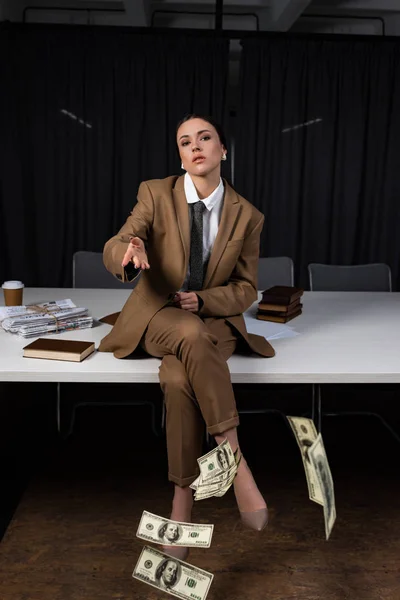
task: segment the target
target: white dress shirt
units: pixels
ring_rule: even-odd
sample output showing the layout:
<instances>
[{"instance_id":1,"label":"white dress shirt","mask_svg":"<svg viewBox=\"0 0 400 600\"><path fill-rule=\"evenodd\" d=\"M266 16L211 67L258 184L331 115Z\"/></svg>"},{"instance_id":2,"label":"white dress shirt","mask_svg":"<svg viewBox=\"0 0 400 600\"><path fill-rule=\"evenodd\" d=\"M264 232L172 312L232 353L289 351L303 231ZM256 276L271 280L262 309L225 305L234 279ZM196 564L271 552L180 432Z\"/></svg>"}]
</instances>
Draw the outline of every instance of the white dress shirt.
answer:
<instances>
[{"instance_id":1,"label":"white dress shirt","mask_svg":"<svg viewBox=\"0 0 400 600\"><path fill-rule=\"evenodd\" d=\"M206 198L200 199L205 205L207 210L203 211L203 264L207 264L217 235L223 206L224 186L221 177L220 182L216 189ZM187 172L184 177L184 189L186 198L188 205L198 202L199 198L194 184L189 174ZM190 264L188 264L188 270L182 288L178 291L187 291L190 275ZM193 214L190 209L190 230L191 230Z\"/></svg>"}]
</instances>

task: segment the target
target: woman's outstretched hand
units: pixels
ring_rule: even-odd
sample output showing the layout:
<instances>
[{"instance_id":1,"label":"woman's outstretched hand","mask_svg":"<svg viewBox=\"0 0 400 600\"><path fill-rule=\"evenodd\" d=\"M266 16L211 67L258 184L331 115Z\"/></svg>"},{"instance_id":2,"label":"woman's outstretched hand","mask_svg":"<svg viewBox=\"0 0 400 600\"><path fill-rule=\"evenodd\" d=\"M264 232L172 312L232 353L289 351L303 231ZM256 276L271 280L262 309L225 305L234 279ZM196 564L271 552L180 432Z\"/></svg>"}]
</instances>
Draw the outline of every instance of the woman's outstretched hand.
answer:
<instances>
[{"instance_id":1,"label":"woman's outstretched hand","mask_svg":"<svg viewBox=\"0 0 400 600\"><path fill-rule=\"evenodd\" d=\"M123 268L131 261L135 267L135 268L144 270L150 268L150 267L144 245L144 243L141 239L137 237L132 237L130 241L128 248L123 258L122 263Z\"/></svg>"},{"instance_id":2,"label":"woman's outstretched hand","mask_svg":"<svg viewBox=\"0 0 400 600\"><path fill-rule=\"evenodd\" d=\"M199 308L199 298L195 292L176 292L174 299L175 306L182 309L187 310L191 312L198 312Z\"/></svg>"}]
</instances>

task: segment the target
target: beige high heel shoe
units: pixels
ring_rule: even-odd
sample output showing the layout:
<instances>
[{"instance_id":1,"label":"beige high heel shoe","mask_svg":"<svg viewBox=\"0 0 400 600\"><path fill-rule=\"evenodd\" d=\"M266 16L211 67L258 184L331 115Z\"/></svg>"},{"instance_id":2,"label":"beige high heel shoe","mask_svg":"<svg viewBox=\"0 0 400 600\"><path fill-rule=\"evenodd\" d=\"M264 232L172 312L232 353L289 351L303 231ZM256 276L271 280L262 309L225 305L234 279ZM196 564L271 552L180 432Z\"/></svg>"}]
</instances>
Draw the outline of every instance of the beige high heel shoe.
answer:
<instances>
[{"instance_id":1,"label":"beige high heel shoe","mask_svg":"<svg viewBox=\"0 0 400 600\"><path fill-rule=\"evenodd\" d=\"M240 516L242 521L244 525L253 530L258 531L262 531L267 526L269 517L268 507L254 511L242 511L239 509ZM238 468L242 458L242 454L241 453L237 461Z\"/></svg>"}]
</instances>

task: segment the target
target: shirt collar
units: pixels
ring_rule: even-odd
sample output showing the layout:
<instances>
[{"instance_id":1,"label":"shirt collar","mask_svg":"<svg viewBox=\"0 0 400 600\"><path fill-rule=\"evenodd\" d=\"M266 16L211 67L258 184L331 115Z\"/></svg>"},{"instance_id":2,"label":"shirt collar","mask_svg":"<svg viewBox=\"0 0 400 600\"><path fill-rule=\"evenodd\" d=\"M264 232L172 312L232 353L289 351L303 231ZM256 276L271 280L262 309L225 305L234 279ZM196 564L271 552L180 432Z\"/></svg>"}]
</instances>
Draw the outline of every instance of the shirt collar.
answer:
<instances>
[{"instance_id":1,"label":"shirt collar","mask_svg":"<svg viewBox=\"0 0 400 600\"><path fill-rule=\"evenodd\" d=\"M221 177L219 184L217 187L207 198L201 199L204 204L209 211L222 199L224 191L224 185ZM185 172L184 181L184 189L186 197L188 204L194 203L200 200L197 193L195 186L189 174Z\"/></svg>"}]
</instances>

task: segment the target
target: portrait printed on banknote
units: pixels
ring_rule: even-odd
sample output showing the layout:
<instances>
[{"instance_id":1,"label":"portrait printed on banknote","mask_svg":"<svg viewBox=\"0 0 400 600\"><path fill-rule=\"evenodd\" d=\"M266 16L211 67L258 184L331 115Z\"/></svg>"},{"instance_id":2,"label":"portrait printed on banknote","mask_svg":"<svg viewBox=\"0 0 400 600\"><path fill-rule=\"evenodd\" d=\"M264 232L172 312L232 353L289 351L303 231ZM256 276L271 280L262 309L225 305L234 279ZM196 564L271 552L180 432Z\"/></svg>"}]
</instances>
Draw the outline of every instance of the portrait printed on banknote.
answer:
<instances>
[{"instance_id":1,"label":"portrait printed on banknote","mask_svg":"<svg viewBox=\"0 0 400 600\"><path fill-rule=\"evenodd\" d=\"M303 423L301 423L300 427L301 433L302 431L302 436L299 440L300 448L303 455L306 461L310 464L310 459L308 455L308 450L312 445L316 439L316 435Z\"/></svg>"},{"instance_id":2,"label":"portrait printed on banknote","mask_svg":"<svg viewBox=\"0 0 400 600\"><path fill-rule=\"evenodd\" d=\"M181 576L181 566L178 561L171 558L167 558L163 560L157 568L155 575L155 580L158 586L162 589L167 590L174 587L179 581Z\"/></svg>"},{"instance_id":3,"label":"portrait printed on banknote","mask_svg":"<svg viewBox=\"0 0 400 600\"><path fill-rule=\"evenodd\" d=\"M183 532L182 527L177 523L164 521L166 522L162 523L158 530L158 536L160 541L169 545L172 545L178 541L182 536Z\"/></svg>"},{"instance_id":4,"label":"portrait printed on banknote","mask_svg":"<svg viewBox=\"0 0 400 600\"><path fill-rule=\"evenodd\" d=\"M228 455L225 449L226 448L218 448L216 455L217 460L219 467L225 471L229 469L229 460Z\"/></svg>"}]
</instances>

